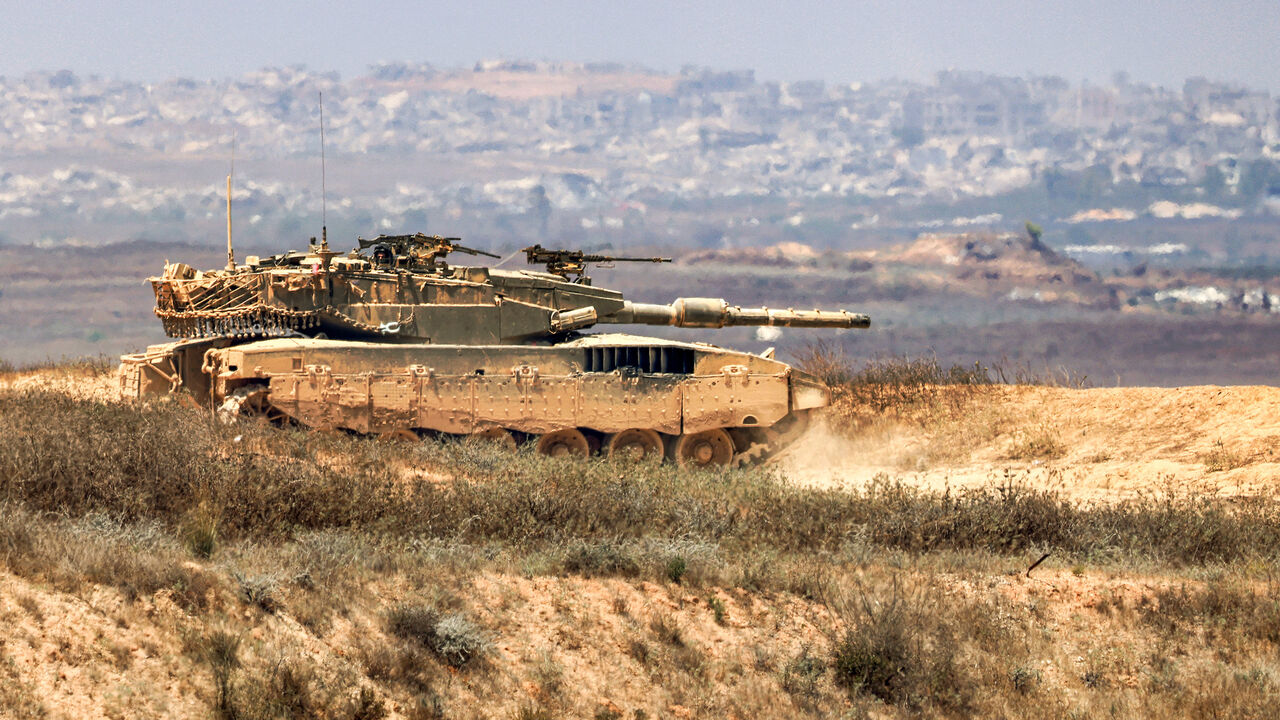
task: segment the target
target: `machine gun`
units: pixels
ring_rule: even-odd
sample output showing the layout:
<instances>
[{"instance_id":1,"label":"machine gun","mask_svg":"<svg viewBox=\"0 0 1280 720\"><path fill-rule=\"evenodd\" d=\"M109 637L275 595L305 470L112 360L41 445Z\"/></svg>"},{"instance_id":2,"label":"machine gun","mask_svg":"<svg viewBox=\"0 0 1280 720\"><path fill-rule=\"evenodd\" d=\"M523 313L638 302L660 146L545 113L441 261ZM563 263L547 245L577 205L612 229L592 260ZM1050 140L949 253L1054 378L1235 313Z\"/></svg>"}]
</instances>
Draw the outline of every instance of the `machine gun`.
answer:
<instances>
[{"instance_id":1,"label":"machine gun","mask_svg":"<svg viewBox=\"0 0 1280 720\"><path fill-rule=\"evenodd\" d=\"M425 266L430 269L442 268L447 269L444 258L451 253L458 252L474 256L483 256L500 259L499 255L467 247L461 244L461 238L456 237L428 236L422 233L401 235L381 235L373 239L358 238L359 249L374 248L374 260L377 265L387 261L396 266L407 265L412 268Z\"/></svg>"},{"instance_id":2,"label":"machine gun","mask_svg":"<svg viewBox=\"0 0 1280 720\"><path fill-rule=\"evenodd\" d=\"M671 262L671 258L653 257L620 257L590 254L577 250L548 250L537 244L523 249L528 263L545 265L549 273L568 279L571 274L577 276L572 282L590 286L590 279L586 274L586 263L641 262L661 263Z\"/></svg>"}]
</instances>

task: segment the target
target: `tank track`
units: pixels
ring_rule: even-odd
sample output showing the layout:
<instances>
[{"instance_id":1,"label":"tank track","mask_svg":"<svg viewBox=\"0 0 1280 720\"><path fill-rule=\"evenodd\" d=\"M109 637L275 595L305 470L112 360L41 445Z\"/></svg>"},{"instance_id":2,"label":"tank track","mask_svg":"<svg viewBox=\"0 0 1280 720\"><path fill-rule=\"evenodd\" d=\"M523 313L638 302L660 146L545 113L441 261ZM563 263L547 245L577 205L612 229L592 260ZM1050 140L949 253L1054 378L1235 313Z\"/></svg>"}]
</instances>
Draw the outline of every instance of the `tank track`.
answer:
<instances>
[{"instance_id":1,"label":"tank track","mask_svg":"<svg viewBox=\"0 0 1280 720\"><path fill-rule=\"evenodd\" d=\"M785 428L764 428L757 430L752 437L741 441L746 446L732 453L727 462L686 462L675 456L672 450L680 436L668 436L662 446L661 458L688 468L742 468L767 464L779 460L808 427L808 412L801 411L778 424ZM514 451L519 444L514 435L520 435L526 443L534 443L541 454L552 456L574 456L582 458L608 455L610 435L595 433L586 434L577 429L567 429L554 432L577 432L582 436L584 445L576 448L572 443L557 442L549 443L542 442L555 433L540 435L514 432L495 426L467 435L438 432L438 436L465 438L491 443ZM234 389L217 408L217 416L223 423L232 423L241 418L255 418L278 426L297 425L296 421L270 403L269 390L261 385L247 385ZM378 434L382 439L399 440L419 439L419 434L410 430Z\"/></svg>"}]
</instances>

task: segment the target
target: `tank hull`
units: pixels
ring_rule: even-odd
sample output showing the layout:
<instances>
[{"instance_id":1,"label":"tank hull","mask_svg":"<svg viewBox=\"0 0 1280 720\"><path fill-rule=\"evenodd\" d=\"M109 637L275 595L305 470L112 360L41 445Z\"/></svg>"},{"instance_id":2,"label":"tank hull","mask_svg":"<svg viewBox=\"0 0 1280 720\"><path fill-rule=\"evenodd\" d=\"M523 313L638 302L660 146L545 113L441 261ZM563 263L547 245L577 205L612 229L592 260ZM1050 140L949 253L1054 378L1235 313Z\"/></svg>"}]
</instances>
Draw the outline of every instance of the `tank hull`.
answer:
<instances>
[{"instance_id":1,"label":"tank hull","mask_svg":"<svg viewBox=\"0 0 1280 720\"><path fill-rule=\"evenodd\" d=\"M412 345L299 338L280 338L229 345L213 342L178 342L123 359L121 374L124 393L139 396L185 388L202 401L219 405L254 392L258 409L305 426L373 434L442 433L465 435L503 430L518 437L538 437L561 431L576 431L607 448L611 438L630 431L658 434L666 451L683 438L723 432L730 437L734 462L762 459L781 450L783 436L800 425L809 411L830 401L825 385L777 360L698 343L684 343L648 337L609 334L588 336L548 345ZM164 382L155 382L155 365L162 365Z\"/></svg>"}]
</instances>

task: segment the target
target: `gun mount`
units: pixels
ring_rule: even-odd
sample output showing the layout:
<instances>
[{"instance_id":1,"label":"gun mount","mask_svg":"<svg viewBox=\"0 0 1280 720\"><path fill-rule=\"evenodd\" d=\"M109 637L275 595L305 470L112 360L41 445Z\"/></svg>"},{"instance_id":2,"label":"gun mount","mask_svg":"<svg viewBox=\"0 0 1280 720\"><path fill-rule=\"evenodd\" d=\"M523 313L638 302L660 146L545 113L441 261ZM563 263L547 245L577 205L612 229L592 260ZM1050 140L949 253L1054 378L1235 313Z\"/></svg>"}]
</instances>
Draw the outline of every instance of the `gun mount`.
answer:
<instances>
[{"instance_id":1,"label":"gun mount","mask_svg":"<svg viewBox=\"0 0 1280 720\"><path fill-rule=\"evenodd\" d=\"M482 256L498 259L499 255L464 246L459 237L428 236L422 233L398 235L381 235L372 239L357 238L359 250L372 249L372 260L375 265L381 267L400 267L408 269L432 271L449 267L443 260L451 253L457 252L473 256Z\"/></svg>"},{"instance_id":2,"label":"gun mount","mask_svg":"<svg viewBox=\"0 0 1280 720\"><path fill-rule=\"evenodd\" d=\"M586 273L587 263L608 265L617 262L671 263L671 258L653 257L628 257L588 254L578 250L550 250L536 244L522 250L526 255L526 260L528 264L545 266L548 273L553 274L577 284L590 285L592 280ZM570 281L570 275L576 276Z\"/></svg>"}]
</instances>

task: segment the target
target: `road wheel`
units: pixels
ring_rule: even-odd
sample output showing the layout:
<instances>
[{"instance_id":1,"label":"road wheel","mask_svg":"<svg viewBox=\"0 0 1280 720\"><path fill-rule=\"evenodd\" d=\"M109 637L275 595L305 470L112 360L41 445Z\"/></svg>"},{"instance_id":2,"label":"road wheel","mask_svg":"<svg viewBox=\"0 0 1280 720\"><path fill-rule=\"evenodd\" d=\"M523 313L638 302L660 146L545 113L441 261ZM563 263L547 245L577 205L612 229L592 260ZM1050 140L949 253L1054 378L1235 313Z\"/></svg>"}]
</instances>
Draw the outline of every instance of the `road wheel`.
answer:
<instances>
[{"instance_id":1,"label":"road wheel","mask_svg":"<svg viewBox=\"0 0 1280 720\"><path fill-rule=\"evenodd\" d=\"M650 460L663 458L664 446L661 436L655 431L648 429L633 428L618 433L611 436L608 446L608 454L609 458L622 457Z\"/></svg>"},{"instance_id":2,"label":"road wheel","mask_svg":"<svg viewBox=\"0 0 1280 720\"><path fill-rule=\"evenodd\" d=\"M469 437L477 441L491 443L502 448L512 451L517 450L517 443L511 432L504 428L500 427L491 427L470 434Z\"/></svg>"},{"instance_id":3,"label":"road wheel","mask_svg":"<svg viewBox=\"0 0 1280 720\"><path fill-rule=\"evenodd\" d=\"M567 428L548 433L540 437L537 444L537 449L540 454L552 457L572 457L587 458L590 453L590 446L586 437L578 430L574 428Z\"/></svg>"},{"instance_id":4,"label":"road wheel","mask_svg":"<svg viewBox=\"0 0 1280 720\"><path fill-rule=\"evenodd\" d=\"M725 430L717 428L693 434L679 436L674 448L674 458L681 468L708 468L728 466L733 457L734 448L732 440Z\"/></svg>"},{"instance_id":5,"label":"road wheel","mask_svg":"<svg viewBox=\"0 0 1280 720\"><path fill-rule=\"evenodd\" d=\"M269 388L261 385L248 385L237 388L228 395L218 409L219 418L224 422L230 422L239 416L252 417L276 426L291 424L291 418L271 403Z\"/></svg>"}]
</instances>

